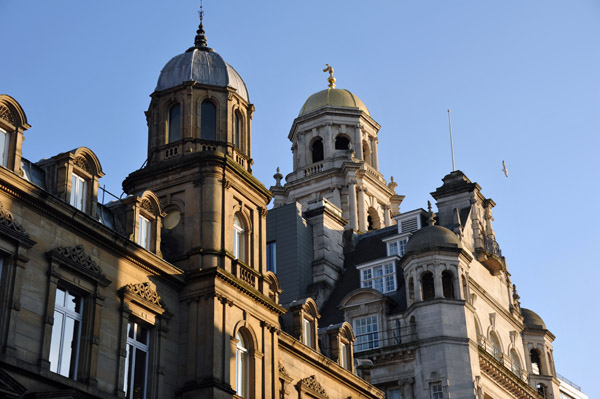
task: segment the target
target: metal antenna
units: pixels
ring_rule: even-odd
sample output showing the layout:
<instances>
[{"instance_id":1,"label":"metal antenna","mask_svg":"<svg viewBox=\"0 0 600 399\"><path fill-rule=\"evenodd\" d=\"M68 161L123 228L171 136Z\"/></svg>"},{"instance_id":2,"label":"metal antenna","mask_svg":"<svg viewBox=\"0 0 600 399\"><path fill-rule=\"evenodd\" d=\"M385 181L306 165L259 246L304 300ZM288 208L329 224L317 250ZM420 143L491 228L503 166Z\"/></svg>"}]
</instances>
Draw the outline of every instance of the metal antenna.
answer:
<instances>
[{"instance_id":1,"label":"metal antenna","mask_svg":"<svg viewBox=\"0 0 600 399\"><path fill-rule=\"evenodd\" d=\"M451 122L451 111L449 108L448 110L449 127L450 135L451 152L452 160L452 172L456 171L455 170L454 150L453 147L452 127Z\"/></svg>"},{"instance_id":2,"label":"metal antenna","mask_svg":"<svg viewBox=\"0 0 600 399\"><path fill-rule=\"evenodd\" d=\"M200 11L198 12L200 19L200 24L204 23L203 22L203 17L204 13L203 8L203 0L200 0Z\"/></svg>"}]
</instances>

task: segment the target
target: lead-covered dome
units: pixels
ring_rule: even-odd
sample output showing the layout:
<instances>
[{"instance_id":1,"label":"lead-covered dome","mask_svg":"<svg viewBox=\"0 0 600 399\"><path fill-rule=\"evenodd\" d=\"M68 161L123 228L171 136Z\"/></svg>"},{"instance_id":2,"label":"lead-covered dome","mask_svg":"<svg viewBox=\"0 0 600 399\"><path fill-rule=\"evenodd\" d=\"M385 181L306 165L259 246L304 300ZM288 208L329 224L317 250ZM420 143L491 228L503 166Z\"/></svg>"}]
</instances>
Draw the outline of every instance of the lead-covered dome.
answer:
<instances>
[{"instance_id":1,"label":"lead-covered dome","mask_svg":"<svg viewBox=\"0 0 600 399\"><path fill-rule=\"evenodd\" d=\"M450 230L441 226L434 225L430 226L426 226L417 231L409 240L406 246L406 253L411 252L420 252L429 250L442 248L455 249L461 249L462 246L457 235Z\"/></svg>"},{"instance_id":2,"label":"lead-covered dome","mask_svg":"<svg viewBox=\"0 0 600 399\"><path fill-rule=\"evenodd\" d=\"M222 87L229 87L235 89L240 96L246 101L249 102L248 92L244 81L234 68L225 62L221 56L213 50L193 48L186 52L174 57L166 64L161 73L155 90L160 91L175 87L185 82L192 81L201 84Z\"/></svg>"},{"instance_id":3,"label":"lead-covered dome","mask_svg":"<svg viewBox=\"0 0 600 399\"><path fill-rule=\"evenodd\" d=\"M546 325L540 316L536 313L529 309L521 308L521 313L524 318L524 324L526 328L533 329L546 329Z\"/></svg>"},{"instance_id":4,"label":"lead-covered dome","mask_svg":"<svg viewBox=\"0 0 600 399\"><path fill-rule=\"evenodd\" d=\"M370 116L370 114L365 104L355 95L349 91L344 89L338 89L329 87L329 88L315 93L308 98L299 112L299 116L309 113L322 107L328 106L337 107L358 109Z\"/></svg>"}]
</instances>

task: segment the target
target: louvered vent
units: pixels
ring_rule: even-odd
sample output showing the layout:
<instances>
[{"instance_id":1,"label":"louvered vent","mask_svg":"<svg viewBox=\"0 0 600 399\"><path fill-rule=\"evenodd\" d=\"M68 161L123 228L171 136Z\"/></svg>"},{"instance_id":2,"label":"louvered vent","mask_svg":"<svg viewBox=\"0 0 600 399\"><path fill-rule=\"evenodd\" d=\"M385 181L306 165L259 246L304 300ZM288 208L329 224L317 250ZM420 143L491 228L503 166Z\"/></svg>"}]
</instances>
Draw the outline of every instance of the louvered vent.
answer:
<instances>
[{"instance_id":1,"label":"louvered vent","mask_svg":"<svg viewBox=\"0 0 600 399\"><path fill-rule=\"evenodd\" d=\"M417 218L416 217L414 218L408 219L401 222L401 227L402 233L413 232L419 229L418 228Z\"/></svg>"}]
</instances>

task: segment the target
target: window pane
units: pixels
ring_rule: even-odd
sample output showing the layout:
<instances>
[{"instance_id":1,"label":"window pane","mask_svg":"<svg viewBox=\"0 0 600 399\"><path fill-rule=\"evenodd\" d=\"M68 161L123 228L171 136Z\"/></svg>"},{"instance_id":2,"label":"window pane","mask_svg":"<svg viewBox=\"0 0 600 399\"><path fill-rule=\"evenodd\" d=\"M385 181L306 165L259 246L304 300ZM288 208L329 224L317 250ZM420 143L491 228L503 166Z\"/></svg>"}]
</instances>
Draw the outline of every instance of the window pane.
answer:
<instances>
[{"instance_id":1,"label":"window pane","mask_svg":"<svg viewBox=\"0 0 600 399\"><path fill-rule=\"evenodd\" d=\"M271 242L267 243L267 271L270 271L276 273L276 242Z\"/></svg>"},{"instance_id":2,"label":"window pane","mask_svg":"<svg viewBox=\"0 0 600 399\"><path fill-rule=\"evenodd\" d=\"M78 343L76 339L78 330L78 322L67 316L64 321L64 327L62 343L62 350L59 359L59 369L58 373L64 376L70 377L74 377L74 371L75 361Z\"/></svg>"},{"instance_id":3,"label":"window pane","mask_svg":"<svg viewBox=\"0 0 600 399\"><path fill-rule=\"evenodd\" d=\"M64 317L62 313L54 311L54 324L52 330L51 340L50 355L49 359L50 363L50 370L53 372L58 373L59 360L60 354L61 344L61 340L63 325Z\"/></svg>"},{"instance_id":4,"label":"window pane","mask_svg":"<svg viewBox=\"0 0 600 399\"><path fill-rule=\"evenodd\" d=\"M208 101L204 101L201 105L201 138L208 140L216 140L216 107L212 102Z\"/></svg>"},{"instance_id":5,"label":"window pane","mask_svg":"<svg viewBox=\"0 0 600 399\"><path fill-rule=\"evenodd\" d=\"M138 323L136 326L136 340L141 343L143 344L147 344L148 336L148 330Z\"/></svg>"},{"instance_id":6,"label":"window pane","mask_svg":"<svg viewBox=\"0 0 600 399\"><path fill-rule=\"evenodd\" d=\"M56 305L60 306L64 306L65 304L65 298L66 294L65 291L59 288L57 288L56 292L55 307Z\"/></svg>"},{"instance_id":7,"label":"window pane","mask_svg":"<svg viewBox=\"0 0 600 399\"><path fill-rule=\"evenodd\" d=\"M169 109L168 134L168 142L171 143L180 139L180 127L181 125L180 120L180 116L181 112L180 104L175 104Z\"/></svg>"},{"instance_id":8,"label":"window pane","mask_svg":"<svg viewBox=\"0 0 600 399\"><path fill-rule=\"evenodd\" d=\"M7 166L8 156L7 158L9 143L9 139L10 135L5 131L2 129L0 129L0 164L5 167Z\"/></svg>"},{"instance_id":9,"label":"window pane","mask_svg":"<svg viewBox=\"0 0 600 399\"><path fill-rule=\"evenodd\" d=\"M129 392L128 388L130 385L131 372L133 364L133 353L134 349L133 346L128 344L126 347L126 360L125 362L126 366L124 372L124 388L123 388L127 398L129 398ZM128 332L130 329L131 323L128 326Z\"/></svg>"},{"instance_id":10,"label":"window pane","mask_svg":"<svg viewBox=\"0 0 600 399\"><path fill-rule=\"evenodd\" d=\"M135 354L135 363L133 379L133 392L132 399L140 399L145 398L146 376L147 355L143 350L136 349Z\"/></svg>"}]
</instances>

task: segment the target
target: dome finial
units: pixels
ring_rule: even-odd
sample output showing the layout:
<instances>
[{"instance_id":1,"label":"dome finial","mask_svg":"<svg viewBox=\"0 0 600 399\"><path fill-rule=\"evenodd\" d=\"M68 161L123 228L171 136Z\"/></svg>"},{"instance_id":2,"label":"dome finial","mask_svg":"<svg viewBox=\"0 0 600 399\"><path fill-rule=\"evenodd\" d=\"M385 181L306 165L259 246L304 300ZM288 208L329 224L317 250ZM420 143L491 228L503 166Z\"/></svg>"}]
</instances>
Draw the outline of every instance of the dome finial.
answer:
<instances>
[{"instance_id":1,"label":"dome finial","mask_svg":"<svg viewBox=\"0 0 600 399\"><path fill-rule=\"evenodd\" d=\"M432 205L430 201L429 200L427 201L428 205L428 225L430 226L434 226L435 224L435 214L432 209Z\"/></svg>"},{"instance_id":2,"label":"dome finial","mask_svg":"<svg viewBox=\"0 0 600 399\"><path fill-rule=\"evenodd\" d=\"M326 64L326 68L322 70L324 71L322 72L329 72L328 83L329 81L329 88L333 88L333 90L336 86L335 83L336 79L333 75L334 71L333 67L328 64Z\"/></svg>"},{"instance_id":3,"label":"dome finial","mask_svg":"<svg viewBox=\"0 0 600 399\"><path fill-rule=\"evenodd\" d=\"M203 25L203 18L204 14L202 0L200 2L200 11L198 12L200 20L199 28L196 33L195 40L195 48L201 50L211 50L207 45L207 41Z\"/></svg>"}]
</instances>

